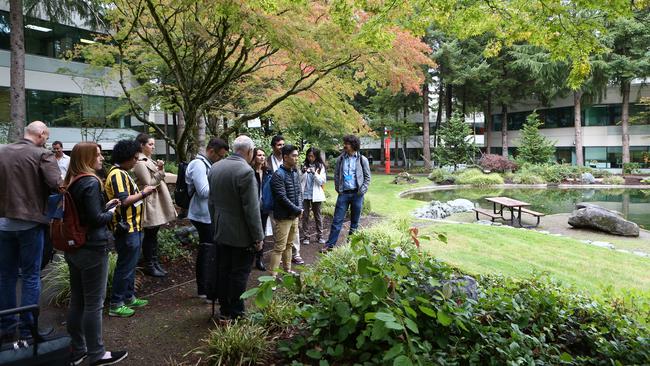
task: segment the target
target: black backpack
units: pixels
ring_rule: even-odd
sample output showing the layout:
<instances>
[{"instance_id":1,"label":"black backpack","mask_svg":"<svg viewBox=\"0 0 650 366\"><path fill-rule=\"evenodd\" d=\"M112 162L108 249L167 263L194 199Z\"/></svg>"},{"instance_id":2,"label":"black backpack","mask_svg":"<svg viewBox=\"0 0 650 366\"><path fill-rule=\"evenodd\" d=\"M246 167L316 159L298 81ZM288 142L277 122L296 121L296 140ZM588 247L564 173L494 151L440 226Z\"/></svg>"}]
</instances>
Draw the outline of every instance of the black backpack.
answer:
<instances>
[{"instance_id":1,"label":"black backpack","mask_svg":"<svg viewBox=\"0 0 650 366\"><path fill-rule=\"evenodd\" d=\"M191 200L191 196L189 192L185 177L188 163L184 162L180 162L178 167L178 171L176 185L174 193L174 199L176 204L180 207L184 209L188 209Z\"/></svg>"}]
</instances>

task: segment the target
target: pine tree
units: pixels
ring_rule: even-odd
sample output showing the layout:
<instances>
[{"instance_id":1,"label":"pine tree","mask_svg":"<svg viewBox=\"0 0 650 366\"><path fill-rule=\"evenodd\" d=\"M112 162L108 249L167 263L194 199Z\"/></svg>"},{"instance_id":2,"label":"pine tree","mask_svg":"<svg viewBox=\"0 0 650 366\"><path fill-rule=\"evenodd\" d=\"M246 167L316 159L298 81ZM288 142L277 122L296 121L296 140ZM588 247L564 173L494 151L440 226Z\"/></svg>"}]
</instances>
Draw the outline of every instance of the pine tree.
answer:
<instances>
[{"instance_id":1,"label":"pine tree","mask_svg":"<svg viewBox=\"0 0 650 366\"><path fill-rule=\"evenodd\" d=\"M539 164L548 163L553 157L555 153L555 148L554 143L550 141L539 132L539 128L542 123L538 118L538 114L534 111L527 118L522 130L522 135L518 152L519 153L518 158L528 163Z\"/></svg>"},{"instance_id":2,"label":"pine tree","mask_svg":"<svg viewBox=\"0 0 650 366\"><path fill-rule=\"evenodd\" d=\"M449 120L442 125L439 131L439 135L441 142L434 150L434 155L437 162L440 166L449 165L453 165L455 171L459 164L469 163L473 160L478 149L474 142L470 137L472 133L469 125L464 121L459 113L455 112Z\"/></svg>"}]
</instances>

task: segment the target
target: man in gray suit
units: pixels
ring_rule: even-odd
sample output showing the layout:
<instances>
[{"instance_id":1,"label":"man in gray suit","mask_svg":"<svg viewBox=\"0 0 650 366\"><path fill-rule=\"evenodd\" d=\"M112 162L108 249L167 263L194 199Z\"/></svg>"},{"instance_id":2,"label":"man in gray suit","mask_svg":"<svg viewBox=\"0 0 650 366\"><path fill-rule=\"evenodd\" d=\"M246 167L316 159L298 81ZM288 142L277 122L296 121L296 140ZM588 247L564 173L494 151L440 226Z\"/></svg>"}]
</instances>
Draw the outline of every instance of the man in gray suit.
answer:
<instances>
[{"instance_id":1,"label":"man in gray suit","mask_svg":"<svg viewBox=\"0 0 650 366\"><path fill-rule=\"evenodd\" d=\"M264 234L261 224L259 201L257 185L253 170L249 164L252 159L254 144L249 137L243 135L236 138L233 143L234 154L214 164L210 171L208 179L210 188L209 199L209 208L216 231L214 241L217 246L217 261L218 297L222 319L233 319L241 317L244 313L244 302L239 298L245 290L255 252L262 249Z\"/></svg>"}]
</instances>

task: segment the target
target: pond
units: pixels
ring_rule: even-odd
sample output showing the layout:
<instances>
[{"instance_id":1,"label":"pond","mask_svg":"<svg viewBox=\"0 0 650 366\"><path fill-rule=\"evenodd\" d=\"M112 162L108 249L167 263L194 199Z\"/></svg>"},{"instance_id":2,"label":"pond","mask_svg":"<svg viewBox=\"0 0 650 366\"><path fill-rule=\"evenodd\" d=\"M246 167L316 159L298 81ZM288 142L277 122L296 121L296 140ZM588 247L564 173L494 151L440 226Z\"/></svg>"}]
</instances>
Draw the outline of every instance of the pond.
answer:
<instances>
[{"instance_id":1,"label":"pond","mask_svg":"<svg viewBox=\"0 0 650 366\"><path fill-rule=\"evenodd\" d=\"M443 202L459 198L464 198L478 203L481 207L491 209L493 204L485 201L485 197L506 196L532 204L530 209L548 214L568 213L574 210L576 202L589 202L613 210L621 212L627 219L636 223L643 228L650 229L650 190L634 189L608 189L576 188L555 188L463 188L422 192L405 195L405 198L426 201L437 200Z\"/></svg>"}]
</instances>

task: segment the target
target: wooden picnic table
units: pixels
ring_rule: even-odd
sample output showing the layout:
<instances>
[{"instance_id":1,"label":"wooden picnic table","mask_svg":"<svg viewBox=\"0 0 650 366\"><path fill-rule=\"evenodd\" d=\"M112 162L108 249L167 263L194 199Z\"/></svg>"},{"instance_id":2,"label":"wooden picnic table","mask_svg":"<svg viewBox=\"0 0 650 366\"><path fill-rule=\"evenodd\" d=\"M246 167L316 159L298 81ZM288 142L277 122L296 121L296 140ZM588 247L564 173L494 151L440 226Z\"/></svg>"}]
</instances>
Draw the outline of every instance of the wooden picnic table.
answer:
<instances>
[{"instance_id":1,"label":"wooden picnic table","mask_svg":"<svg viewBox=\"0 0 650 366\"><path fill-rule=\"evenodd\" d=\"M504 208L508 209L511 213L510 220L511 225L514 226L515 218L515 209L517 212L517 217L518 225L522 227L521 219L522 207L527 207L531 204L521 201L517 200L507 197L487 197L486 200L493 203L493 210L494 214L500 214L503 219L507 221L507 219L503 216L503 212ZM499 205L499 209L497 211L497 205Z\"/></svg>"}]
</instances>

